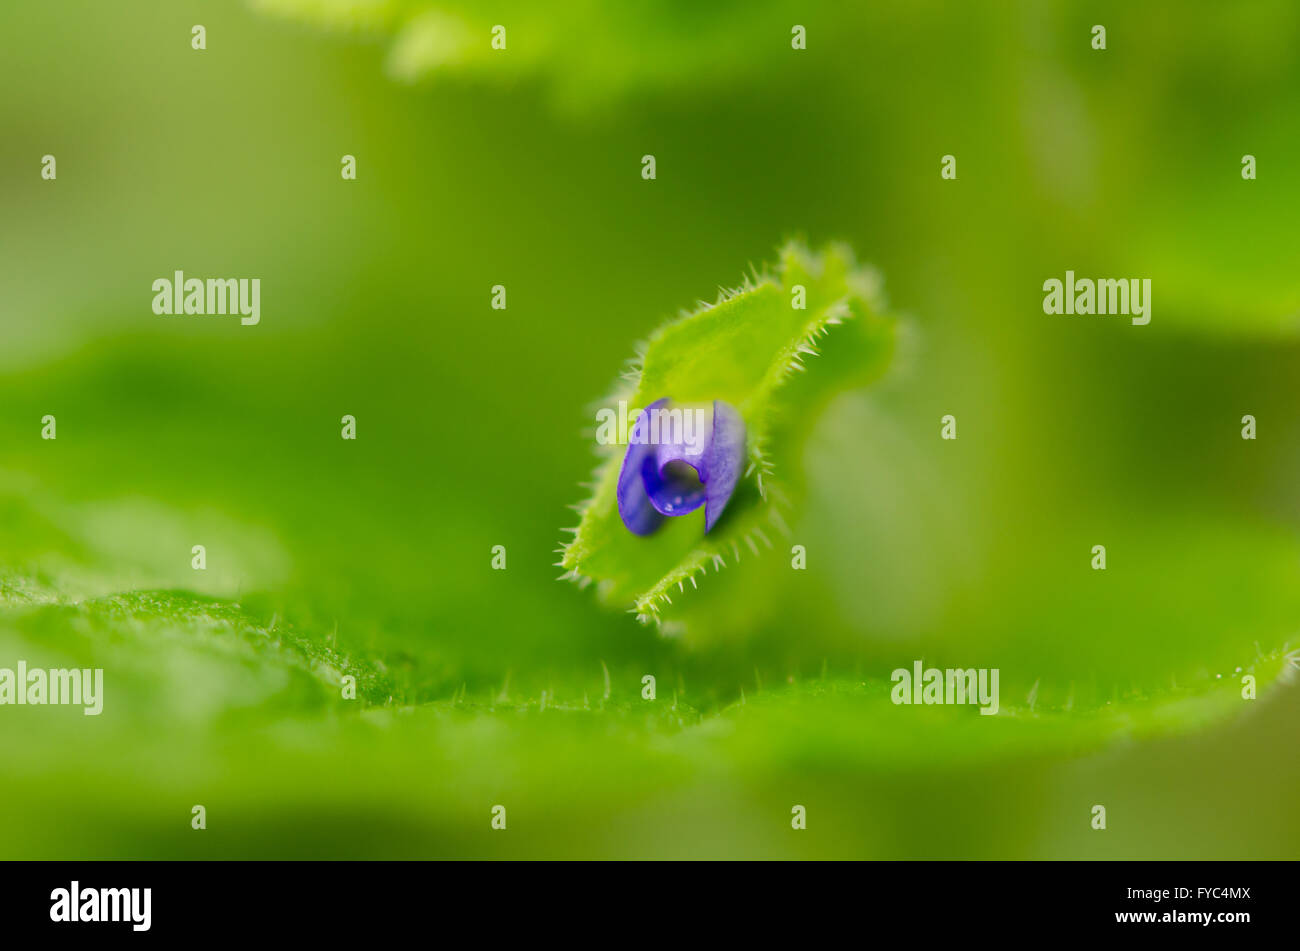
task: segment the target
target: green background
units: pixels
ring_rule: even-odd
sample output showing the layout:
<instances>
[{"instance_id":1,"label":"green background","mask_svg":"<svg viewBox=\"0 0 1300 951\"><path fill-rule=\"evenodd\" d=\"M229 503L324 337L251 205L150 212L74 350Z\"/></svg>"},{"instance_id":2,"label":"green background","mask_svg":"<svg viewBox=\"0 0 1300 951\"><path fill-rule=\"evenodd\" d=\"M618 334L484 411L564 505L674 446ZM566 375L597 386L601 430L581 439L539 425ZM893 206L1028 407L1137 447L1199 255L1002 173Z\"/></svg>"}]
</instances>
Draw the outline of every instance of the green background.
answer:
<instances>
[{"instance_id":1,"label":"green background","mask_svg":"<svg viewBox=\"0 0 1300 951\"><path fill-rule=\"evenodd\" d=\"M105 712L0 706L0 857L1297 857L1298 696L1279 681L1300 620L1300 402L1300 232L1300 11L1293 4L561 3L547 5L285 0L111 4L18 0L0 15L0 663L105 668ZM844 240L877 269L908 331L887 380L836 401L813 430L804 462L811 491L794 533L810 554L804 574L740 564L696 631L670 639L557 578L554 553L591 469L594 409L639 338L766 260L787 236ZM888 703L889 672L917 661L1001 670L1002 716ZM260 277L262 321L153 315L151 282L179 268L196 277ZM1152 323L1042 314L1043 280L1078 275L1153 280ZM779 608L747 617L745 587L762 584ZM1240 699L1240 673L1259 677L1259 700ZM940 441L940 416L956 415L959 439ZM357 156L358 181L340 180L341 155ZM508 286L508 310L489 308L491 285ZM507 51L487 46L494 23L508 26ZM340 699L342 675L358 677L360 700ZM1107 545L1107 571L1089 569L1092 545ZM343 414L357 416L358 440L338 438ZM807 26L808 49L790 49L791 24ZM490 570L491 546L507 546L508 570ZM207 546L208 571L190 569L192 545ZM808 830L789 828L794 803L808 807ZM496 803L509 809L505 833L488 827ZM58 440L39 438L43 415L58 417ZM957 180L939 178L942 155L957 156ZM1092 24L1107 25L1107 50L1091 49ZM640 178L644 153L657 156L658 180ZM40 179L44 154L57 156L58 180ZM1258 419L1258 440L1239 438L1245 413ZM192 805L207 807L208 829L190 829ZM1090 828L1092 805L1107 806L1108 829ZM207 50L190 49L194 23L207 26ZM1258 157L1258 180L1241 179L1245 153ZM641 699L643 675L657 677L658 699ZM441 53L428 37L465 36Z\"/></svg>"}]
</instances>

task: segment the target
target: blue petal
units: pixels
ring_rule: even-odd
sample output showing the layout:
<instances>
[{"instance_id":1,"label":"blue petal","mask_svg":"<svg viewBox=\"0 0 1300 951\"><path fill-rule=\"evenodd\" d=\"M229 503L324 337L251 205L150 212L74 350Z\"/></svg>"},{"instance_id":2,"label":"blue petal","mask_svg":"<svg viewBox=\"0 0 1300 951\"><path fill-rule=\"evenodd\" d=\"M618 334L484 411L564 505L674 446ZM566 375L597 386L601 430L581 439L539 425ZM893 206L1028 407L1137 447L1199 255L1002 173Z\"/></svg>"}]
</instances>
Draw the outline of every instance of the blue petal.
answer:
<instances>
[{"instance_id":1,"label":"blue petal","mask_svg":"<svg viewBox=\"0 0 1300 951\"><path fill-rule=\"evenodd\" d=\"M648 535L654 532L663 521L663 517L651 503L644 484L642 472L645 461L653 461L655 447L647 442L649 410L663 406L669 402L666 397L654 402L638 418L629 435L628 446L619 476L617 487L617 499L620 516L626 527L635 534Z\"/></svg>"},{"instance_id":2,"label":"blue petal","mask_svg":"<svg viewBox=\"0 0 1300 951\"><path fill-rule=\"evenodd\" d=\"M655 412L670 408L671 401L665 396L646 407L628 435L628 450L619 473L619 515L632 534L649 535L659 527L666 516L681 516L705 506L705 532L710 531L719 520L745 468L745 422L731 404L715 399L710 407L681 407L681 417L655 416ZM700 425L686 427L688 419Z\"/></svg>"},{"instance_id":3,"label":"blue petal","mask_svg":"<svg viewBox=\"0 0 1300 951\"><path fill-rule=\"evenodd\" d=\"M746 450L746 433L743 420L736 409L722 400L714 400L712 433L704 452L703 475L706 491L705 514L705 532L709 532L722 514L743 472Z\"/></svg>"},{"instance_id":4,"label":"blue petal","mask_svg":"<svg viewBox=\"0 0 1300 951\"><path fill-rule=\"evenodd\" d=\"M654 411L670 408L671 401L664 397L646 407L629 434L629 445L619 477L617 492L620 515L625 525L635 534L648 535L661 525L664 517L685 515L705 505L705 532L710 531L723 512L744 470L746 433L742 417L731 405L717 399L710 404L682 407L681 418L661 417L654 426ZM691 422L699 426L685 426L689 413Z\"/></svg>"}]
</instances>

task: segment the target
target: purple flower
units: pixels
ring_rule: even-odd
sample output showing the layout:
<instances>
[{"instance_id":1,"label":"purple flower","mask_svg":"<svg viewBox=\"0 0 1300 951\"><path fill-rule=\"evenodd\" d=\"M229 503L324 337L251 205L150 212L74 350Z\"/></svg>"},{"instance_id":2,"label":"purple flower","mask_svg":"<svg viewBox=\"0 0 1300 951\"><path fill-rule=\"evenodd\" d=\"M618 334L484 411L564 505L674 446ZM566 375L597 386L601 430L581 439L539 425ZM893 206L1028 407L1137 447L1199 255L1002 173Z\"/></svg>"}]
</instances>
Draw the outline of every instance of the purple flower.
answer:
<instances>
[{"instance_id":1,"label":"purple flower","mask_svg":"<svg viewBox=\"0 0 1300 951\"><path fill-rule=\"evenodd\" d=\"M735 408L723 401L679 406L666 397L651 403L638 417L628 436L628 447L619 476L617 494L619 513L626 527L637 535L650 535L668 517L688 514L703 504L705 508L705 532L711 530L725 508L744 470L746 432L743 420Z\"/></svg>"}]
</instances>

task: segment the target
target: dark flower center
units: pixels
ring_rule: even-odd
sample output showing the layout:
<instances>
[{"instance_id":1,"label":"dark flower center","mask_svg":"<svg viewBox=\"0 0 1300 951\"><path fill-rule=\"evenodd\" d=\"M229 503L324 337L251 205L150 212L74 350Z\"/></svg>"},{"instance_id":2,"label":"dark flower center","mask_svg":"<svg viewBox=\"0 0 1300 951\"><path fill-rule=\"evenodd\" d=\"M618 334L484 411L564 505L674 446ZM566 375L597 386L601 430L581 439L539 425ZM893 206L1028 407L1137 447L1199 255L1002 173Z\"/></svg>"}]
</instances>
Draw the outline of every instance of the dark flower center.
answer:
<instances>
[{"instance_id":1,"label":"dark flower center","mask_svg":"<svg viewBox=\"0 0 1300 951\"><path fill-rule=\"evenodd\" d=\"M655 480L654 495L664 513L669 514L678 511L689 511L700 506L705 490L696 469L688 463L678 460L673 460L666 463L660 472L660 480Z\"/></svg>"}]
</instances>

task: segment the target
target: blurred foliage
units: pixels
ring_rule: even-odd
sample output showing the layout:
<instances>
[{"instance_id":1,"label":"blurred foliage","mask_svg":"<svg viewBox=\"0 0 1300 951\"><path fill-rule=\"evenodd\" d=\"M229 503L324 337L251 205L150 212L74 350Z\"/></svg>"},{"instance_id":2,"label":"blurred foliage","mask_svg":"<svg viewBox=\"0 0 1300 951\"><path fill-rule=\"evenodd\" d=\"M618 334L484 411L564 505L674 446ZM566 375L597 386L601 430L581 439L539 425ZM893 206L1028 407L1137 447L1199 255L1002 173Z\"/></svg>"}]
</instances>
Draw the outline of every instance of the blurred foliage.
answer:
<instances>
[{"instance_id":1,"label":"blurred foliage","mask_svg":"<svg viewBox=\"0 0 1300 951\"><path fill-rule=\"evenodd\" d=\"M545 84L555 104L567 111L583 112L614 107L622 98L647 90L699 91L699 87L722 88L759 70L762 60L753 55L756 50L788 48L792 28L782 4L769 0L696 3L685 0L632 0L615 4L584 0L545 5L521 0L500 0L492 5L451 0L250 0L253 8L271 15L383 40L387 45L386 74L403 82L435 81L450 76L502 85L534 79Z\"/></svg>"},{"instance_id":2,"label":"blurred foliage","mask_svg":"<svg viewBox=\"0 0 1300 951\"><path fill-rule=\"evenodd\" d=\"M1282 686L1300 607L1297 230L1300 17L1294 4L690 4L514 5L148 2L127 12L90 1L23 3L0 6L0 123L0 662L105 667L106 712L0 707L1 810L0 856L541 855L1003 857L1296 856L1297 693ZM636 340L795 233L845 242L887 277L892 306L907 315L889 374L864 390L833 383L783 469L798 489L790 537L808 549L808 571L792 572L782 549L701 582L665 634L554 580L556 536L591 464L591 411ZM154 317L149 283L173 272L262 278L262 324ZM888 673L920 658L929 666L1000 667L1003 715L890 704ZM1151 325L1043 315L1042 281L1065 273L1153 278ZM836 382L831 337L797 383ZM511 809L507 836L488 830L490 805ZM808 832L789 830L792 804L809 806ZM1112 816L1105 835L1086 824L1096 802ZM1258 676L1260 700L1241 700L1239 676ZM208 831L189 830L192 804L208 806ZM342 676L358 677L360 701L339 700ZM492 56L493 24L508 25L508 50ZM358 181L339 179L341 155L357 156ZM794 22L808 26L808 50L789 49ZM207 545L208 571L190 569L191 545ZM1092 545L1107 544L1108 570L1089 569ZM45 153L58 156L58 181L38 177ZM657 155L658 180L640 179L641 155ZM1259 180L1240 179L1244 153L1258 156ZM188 46L193 23L207 25L208 50ZM338 438L343 414L357 416L358 440ZM1105 53L1088 46L1096 22L1109 27ZM43 415L58 416L58 440L39 439ZM508 547L508 571L489 569L495 544ZM496 283L509 287L507 311L488 306ZM957 156L958 179L939 179L943 154ZM1239 438L1245 413L1258 418L1258 440ZM646 673L659 680L654 703L639 696ZM951 412L959 439L938 438Z\"/></svg>"}]
</instances>

